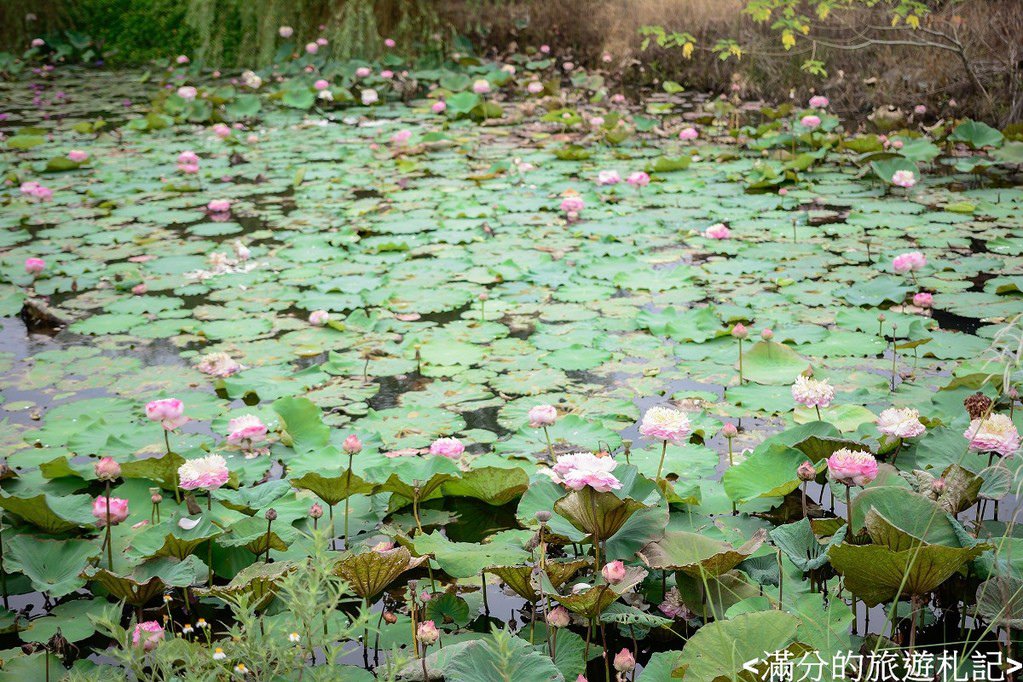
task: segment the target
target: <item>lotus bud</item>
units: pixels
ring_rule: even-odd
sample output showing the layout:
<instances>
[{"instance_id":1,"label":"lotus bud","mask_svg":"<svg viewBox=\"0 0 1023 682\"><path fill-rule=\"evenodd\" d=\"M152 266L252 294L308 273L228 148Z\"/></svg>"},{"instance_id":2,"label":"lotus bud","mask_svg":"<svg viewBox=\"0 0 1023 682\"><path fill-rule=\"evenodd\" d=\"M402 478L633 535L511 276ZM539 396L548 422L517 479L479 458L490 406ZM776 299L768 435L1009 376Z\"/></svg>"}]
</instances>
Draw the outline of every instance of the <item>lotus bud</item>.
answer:
<instances>
[{"instance_id":1,"label":"lotus bud","mask_svg":"<svg viewBox=\"0 0 1023 682\"><path fill-rule=\"evenodd\" d=\"M392 625L396 623L398 619L397 615L390 611L384 611L383 616L383 620L387 623Z\"/></svg>"},{"instance_id":2,"label":"lotus bud","mask_svg":"<svg viewBox=\"0 0 1023 682\"><path fill-rule=\"evenodd\" d=\"M807 460L802 463L797 469L797 475L800 480L806 482L815 480L817 473L813 464Z\"/></svg>"},{"instance_id":3,"label":"lotus bud","mask_svg":"<svg viewBox=\"0 0 1023 682\"><path fill-rule=\"evenodd\" d=\"M946 490L947 484L944 478L937 478L931 482L931 489L935 494L940 495Z\"/></svg>"},{"instance_id":4,"label":"lotus bud","mask_svg":"<svg viewBox=\"0 0 1023 682\"><path fill-rule=\"evenodd\" d=\"M744 339L748 337L748 330L742 323L738 323L731 329L731 335L736 338L740 339Z\"/></svg>"},{"instance_id":5,"label":"lotus bud","mask_svg":"<svg viewBox=\"0 0 1023 682\"><path fill-rule=\"evenodd\" d=\"M344 452L350 455L358 454L362 448L362 444L359 438L355 434L351 434L343 441L343 448Z\"/></svg>"},{"instance_id":6,"label":"lotus bud","mask_svg":"<svg viewBox=\"0 0 1023 682\"><path fill-rule=\"evenodd\" d=\"M319 503L315 503L311 505L308 513L310 517L314 519L320 519L323 515L323 508Z\"/></svg>"},{"instance_id":7,"label":"lotus bud","mask_svg":"<svg viewBox=\"0 0 1023 682\"><path fill-rule=\"evenodd\" d=\"M112 481L120 477L121 473L121 467L112 457L104 457L95 462L95 473L98 479L104 481Z\"/></svg>"},{"instance_id":8,"label":"lotus bud","mask_svg":"<svg viewBox=\"0 0 1023 682\"><path fill-rule=\"evenodd\" d=\"M773 339L774 334L770 327L762 330L761 334L761 338L765 341L769 341Z\"/></svg>"},{"instance_id":9,"label":"lotus bud","mask_svg":"<svg viewBox=\"0 0 1023 682\"><path fill-rule=\"evenodd\" d=\"M424 589L419 595L419 599L424 603L430 601L432 597L431 593L427 590Z\"/></svg>"},{"instance_id":10,"label":"lotus bud","mask_svg":"<svg viewBox=\"0 0 1023 682\"><path fill-rule=\"evenodd\" d=\"M546 617L546 621L551 627L560 628L567 627L570 623L570 616L567 610L563 606L558 606L551 610Z\"/></svg>"},{"instance_id":11,"label":"lotus bud","mask_svg":"<svg viewBox=\"0 0 1023 682\"><path fill-rule=\"evenodd\" d=\"M540 524L545 524L551 520L552 516L552 512L543 510L535 512L535 517Z\"/></svg>"},{"instance_id":12,"label":"lotus bud","mask_svg":"<svg viewBox=\"0 0 1023 682\"><path fill-rule=\"evenodd\" d=\"M731 423L726 423L721 430L721 434L726 438L730 439L736 437L738 433L737 427Z\"/></svg>"},{"instance_id":13,"label":"lotus bud","mask_svg":"<svg viewBox=\"0 0 1023 682\"><path fill-rule=\"evenodd\" d=\"M879 313L877 317L878 321L881 322L885 321L886 320L886 316L882 313Z\"/></svg>"},{"instance_id":14,"label":"lotus bud","mask_svg":"<svg viewBox=\"0 0 1023 682\"><path fill-rule=\"evenodd\" d=\"M478 300L483 301L485 301L489 299L489 295L485 292L481 292L478 296Z\"/></svg>"},{"instance_id":15,"label":"lotus bud","mask_svg":"<svg viewBox=\"0 0 1023 682\"><path fill-rule=\"evenodd\" d=\"M155 493L151 495L151 502L156 505L158 505L163 502L163 497L159 493Z\"/></svg>"},{"instance_id":16,"label":"lotus bud","mask_svg":"<svg viewBox=\"0 0 1023 682\"><path fill-rule=\"evenodd\" d=\"M275 509L271 508L266 511L264 515L267 520L272 522L278 518L278 514Z\"/></svg>"},{"instance_id":17,"label":"lotus bud","mask_svg":"<svg viewBox=\"0 0 1023 682\"><path fill-rule=\"evenodd\" d=\"M626 570L622 561L616 560L605 565L602 570L602 574L605 580L610 584L619 584L626 578Z\"/></svg>"},{"instance_id":18,"label":"lotus bud","mask_svg":"<svg viewBox=\"0 0 1023 682\"><path fill-rule=\"evenodd\" d=\"M615 670L621 673L629 672L635 669L636 665L636 661L633 655L627 648L623 648L614 658L613 663Z\"/></svg>"},{"instance_id":19,"label":"lotus bud","mask_svg":"<svg viewBox=\"0 0 1023 682\"><path fill-rule=\"evenodd\" d=\"M417 632L418 639L426 645L430 645L434 643L438 640L440 634L433 620L429 620L423 622L418 625Z\"/></svg>"}]
</instances>

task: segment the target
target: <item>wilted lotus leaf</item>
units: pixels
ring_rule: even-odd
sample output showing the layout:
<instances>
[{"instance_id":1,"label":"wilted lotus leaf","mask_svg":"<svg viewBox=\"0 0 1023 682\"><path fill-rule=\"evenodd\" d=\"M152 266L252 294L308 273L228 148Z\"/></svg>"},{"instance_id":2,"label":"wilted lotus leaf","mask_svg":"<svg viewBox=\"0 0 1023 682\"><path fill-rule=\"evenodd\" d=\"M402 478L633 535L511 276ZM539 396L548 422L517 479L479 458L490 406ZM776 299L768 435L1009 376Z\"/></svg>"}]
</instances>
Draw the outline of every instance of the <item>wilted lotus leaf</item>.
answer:
<instances>
[{"instance_id":1,"label":"wilted lotus leaf","mask_svg":"<svg viewBox=\"0 0 1023 682\"><path fill-rule=\"evenodd\" d=\"M646 570L636 567L628 567L623 581L615 585L607 584L600 584L579 592L566 595L551 595L555 600L569 610L589 618L596 618L622 595L641 582L648 574Z\"/></svg>"},{"instance_id":2,"label":"wilted lotus leaf","mask_svg":"<svg viewBox=\"0 0 1023 682\"><path fill-rule=\"evenodd\" d=\"M334 572L349 584L351 590L368 602L376 598L385 588L402 574L424 563L428 557L412 557L411 553L402 546L386 551L369 551L345 556L335 564Z\"/></svg>"},{"instance_id":3,"label":"wilted lotus leaf","mask_svg":"<svg viewBox=\"0 0 1023 682\"><path fill-rule=\"evenodd\" d=\"M132 539L131 550L144 557L169 556L180 560L191 554L198 546L207 540L221 535L223 531L203 515L194 527L187 529L181 527L178 523L178 518L172 518L146 528Z\"/></svg>"},{"instance_id":4,"label":"wilted lotus leaf","mask_svg":"<svg viewBox=\"0 0 1023 682\"><path fill-rule=\"evenodd\" d=\"M847 532L847 526L843 525L822 545L814 533L810 522L806 517L797 522L783 525L771 530L769 534L775 545L799 568L804 571L814 570L820 568L828 563L827 550L833 545L841 543Z\"/></svg>"},{"instance_id":5,"label":"wilted lotus leaf","mask_svg":"<svg viewBox=\"0 0 1023 682\"><path fill-rule=\"evenodd\" d=\"M540 593L537 589L537 582L534 576L539 569L531 566L497 566L488 568L487 571L497 575L517 594L532 603L536 603L540 598ZM554 588L558 589L583 567L589 565L591 561L584 559L562 562L547 562L545 569L548 579Z\"/></svg>"},{"instance_id":6,"label":"wilted lotus leaf","mask_svg":"<svg viewBox=\"0 0 1023 682\"><path fill-rule=\"evenodd\" d=\"M313 493L329 506L333 506L353 495L364 494L371 494L375 489L374 485L364 480L350 471L347 470L338 476L326 477L314 472L309 472L299 478L291 479L291 485L296 488L308 490Z\"/></svg>"},{"instance_id":7,"label":"wilted lotus leaf","mask_svg":"<svg viewBox=\"0 0 1023 682\"><path fill-rule=\"evenodd\" d=\"M647 545L637 554L644 563L652 568L681 571L694 577L709 576L718 576L730 570L755 552L766 540L767 532L764 528L754 533L750 540L737 548L729 543L713 539L700 534L683 531L668 531L661 540Z\"/></svg>"},{"instance_id":8,"label":"wilted lotus leaf","mask_svg":"<svg viewBox=\"0 0 1023 682\"><path fill-rule=\"evenodd\" d=\"M846 544L830 547L829 554L833 567L845 577L845 584L854 595L861 599L870 607L899 596L905 598L929 593L989 547L982 545L968 548L933 545L919 545L913 548L899 551L875 544L858 546Z\"/></svg>"},{"instance_id":9,"label":"wilted lotus leaf","mask_svg":"<svg viewBox=\"0 0 1023 682\"><path fill-rule=\"evenodd\" d=\"M87 495L76 495L58 496L40 493L29 497L23 497L16 495L0 495L0 506L12 514L50 534L58 534L72 532L84 526L92 526L96 523L91 511L92 499Z\"/></svg>"},{"instance_id":10,"label":"wilted lotus leaf","mask_svg":"<svg viewBox=\"0 0 1023 682\"><path fill-rule=\"evenodd\" d=\"M270 563L258 561L239 571L227 585L194 589L196 595L200 597L210 596L219 598L226 601L244 595L248 596L250 606L258 610L266 607L277 593L277 582L297 567L291 561L277 561Z\"/></svg>"},{"instance_id":11,"label":"wilted lotus leaf","mask_svg":"<svg viewBox=\"0 0 1023 682\"><path fill-rule=\"evenodd\" d=\"M630 498L622 499L610 492L597 492L588 486L578 491L573 491L554 503L554 510L569 521L575 528L601 540L605 540L615 534L636 511L647 508L644 504Z\"/></svg>"},{"instance_id":12,"label":"wilted lotus leaf","mask_svg":"<svg viewBox=\"0 0 1023 682\"><path fill-rule=\"evenodd\" d=\"M142 606L163 593L170 587L184 587L203 582L207 579L208 569L194 554L181 561L175 559L163 557L144 562L135 567L130 574L122 576L101 568L88 570L83 575L89 580L98 584L118 600L122 600L134 606Z\"/></svg>"}]
</instances>

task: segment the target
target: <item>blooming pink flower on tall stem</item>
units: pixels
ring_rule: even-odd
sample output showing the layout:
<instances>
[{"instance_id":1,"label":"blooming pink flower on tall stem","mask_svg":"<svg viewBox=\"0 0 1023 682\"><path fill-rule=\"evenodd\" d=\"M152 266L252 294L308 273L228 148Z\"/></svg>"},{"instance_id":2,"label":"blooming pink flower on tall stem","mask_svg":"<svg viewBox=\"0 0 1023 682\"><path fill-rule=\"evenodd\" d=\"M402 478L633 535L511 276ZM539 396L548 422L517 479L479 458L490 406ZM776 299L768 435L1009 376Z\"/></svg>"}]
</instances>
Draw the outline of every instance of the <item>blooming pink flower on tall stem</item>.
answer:
<instances>
[{"instance_id":1,"label":"blooming pink flower on tall stem","mask_svg":"<svg viewBox=\"0 0 1023 682\"><path fill-rule=\"evenodd\" d=\"M605 186L618 184L622 180L619 174L616 170L610 169L612 170L603 170L598 172L597 181L597 185Z\"/></svg>"},{"instance_id":2,"label":"blooming pink flower on tall stem","mask_svg":"<svg viewBox=\"0 0 1023 682\"><path fill-rule=\"evenodd\" d=\"M253 453L259 450L259 446L265 442L268 428L257 415L244 415L229 420L227 442L240 448L247 453Z\"/></svg>"},{"instance_id":3,"label":"blooming pink flower on tall stem","mask_svg":"<svg viewBox=\"0 0 1023 682\"><path fill-rule=\"evenodd\" d=\"M559 456L556 462L552 468L557 480L571 490L581 490L588 486L599 492L607 492L621 488L622 484L612 473L618 464L611 456L599 457L590 453L578 452Z\"/></svg>"},{"instance_id":4,"label":"blooming pink flower on tall stem","mask_svg":"<svg viewBox=\"0 0 1023 682\"><path fill-rule=\"evenodd\" d=\"M820 109L826 108L829 104L829 101L827 97L821 95L817 95L809 98L809 105L811 108Z\"/></svg>"},{"instance_id":5,"label":"blooming pink flower on tall stem","mask_svg":"<svg viewBox=\"0 0 1023 682\"><path fill-rule=\"evenodd\" d=\"M40 258L30 257L25 260L24 267L26 272L34 277L43 272L46 266L45 261Z\"/></svg>"},{"instance_id":6,"label":"blooming pink flower on tall stem","mask_svg":"<svg viewBox=\"0 0 1023 682\"><path fill-rule=\"evenodd\" d=\"M634 187L639 188L647 186L650 182L650 177L646 172L638 171L630 174L626 179L626 183Z\"/></svg>"},{"instance_id":7,"label":"blooming pink flower on tall stem","mask_svg":"<svg viewBox=\"0 0 1023 682\"><path fill-rule=\"evenodd\" d=\"M394 133L390 139L391 143L399 146L404 145L410 140L413 135L412 130L404 129Z\"/></svg>"},{"instance_id":8,"label":"blooming pink flower on tall stem","mask_svg":"<svg viewBox=\"0 0 1023 682\"><path fill-rule=\"evenodd\" d=\"M92 510L92 514L96 520L96 525L101 528L111 525L118 525L127 519L129 512L129 500L120 498L100 496L94 499Z\"/></svg>"},{"instance_id":9,"label":"blooming pink flower on tall stem","mask_svg":"<svg viewBox=\"0 0 1023 682\"><path fill-rule=\"evenodd\" d=\"M793 399L798 403L808 407L815 407L819 421L821 419L820 407L829 407L835 396L835 390L829 383L827 379L817 380L801 374L797 378L791 389Z\"/></svg>"},{"instance_id":10,"label":"blooming pink flower on tall stem","mask_svg":"<svg viewBox=\"0 0 1023 682\"><path fill-rule=\"evenodd\" d=\"M485 79L478 79L473 83L472 88L474 93L482 95L488 94L491 90L491 86L489 82Z\"/></svg>"},{"instance_id":11,"label":"blooming pink flower on tall stem","mask_svg":"<svg viewBox=\"0 0 1023 682\"><path fill-rule=\"evenodd\" d=\"M927 261L925 256L920 252L916 251L901 254L895 257L892 262L893 268L896 273L901 274L909 273L914 282L916 281L915 272L923 269L926 265Z\"/></svg>"},{"instance_id":12,"label":"blooming pink flower on tall stem","mask_svg":"<svg viewBox=\"0 0 1023 682\"><path fill-rule=\"evenodd\" d=\"M913 295L913 305L922 308L931 308L933 305L933 295L928 292L920 292Z\"/></svg>"},{"instance_id":13,"label":"blooming pink flower on tall stem","mask_svg":"<svg viewBox=\"0 0 1023 682\"><path fill-rule=\"evenodd\" d=\"M802 126L811 130L815 129L820 126L821 120L819 116L814 115L810 114L805 116L800 119L800 123Z\"/></svg>"},{"instance_id":14,"label":"blooming pink flower on tall stem","mask_svg":"<svg viewBox=\"0 0 1023 682\"><path fill-rule=\"evenodd\" d=\"M891 183L896 186L908 189L913 187L917 182L914 172L909 170L898 170L893 173L891 180Z\"/></svg>"},{"instance_id":15,"label":"blooming pink flower on tall stem","mask_svg":"<svg viewBox=\"0 0 1023 682\"><path fill-rule=\"evenodd\" d=\"M991 414L984 418L973 419L968 427L964 432L964 436L969 442L969 451L995 453L1004 457L1010 457L1020 449L1021 441L1019 433L1011 418L1003 414Z\"/></svg>"},{"instance_id":16,"label":"blooming pink flower on tall stem","mask_svg":"<svg viewBox=\"0 0 1023 682\"><path fill-rule=\"evenodd\" d=\"M172 398L150 401L145 407L145 414L149 420L159 422L167 432L178 428L188 421L188 418L183 415L184 405L181 400Z\"/></svg>"},{"instance_id":17,"label":"blooming pink flower on tall stem","mask_svg":"<svg viewBox=\"0 0 1023 682\"><path fill-rule=\"evenodd\" d=\"M207 204L207 208L210 212L217 213L225 213L231 211L231 201L227 199L216 199L211 201Z\"/></svg>"},{"instance_id":18,"label":"blooming pink flower on tall stem","mask_svg":"<svg viewBox=\"0 0 1023 682\"><path fill-rule=\"evenodd\" d=\"M621 583L626 578L626 568L621 560L615 560L604 565L601 571L603 577L608 584L616 585Z\"/></svg>"},{"instance_id":19,"label":"blooming pink flower on tall stem","mask_svg":"<svg viewBox=\"0 0 1023 682\"><path fill-rule=\"evenodd\" d=\"M369 67L364 66L356 68L355 74L357 78L365 78L371 75L372 71Z\"/></svg>"},{"instance_id":20,"label":"blooming pink flower on tall stem","mask_svg":"<svg viewBox=\"0 0 1023 682\"><path fill-rule=\"evenodd\" d=\"M178 468L179 487L186 490L195 490L200 489L208 492L220 488L229 480L230 474L225 458L215 453L204 457L187 460Z\"/></svg>"},{"instance_id":21,"label":"blooming pink flower on tall stem","mask_svg":"<svg viewBox=\"0 0 1023 682\"><path fill-rule=\"evenodd\" d=\"M846 486L846 507L848 532L852 534L851 486L865 486L874 480L878 474L878 467L876 459L870 453L853 451L842 447L828 458L827 463L829 474L833 480Z\"/></svg>"},{"instance_id":22,"label":"blooming pink flower on tall stem","mask_svg":"<svg viewBox=\"0 0 1023 682\"><path fill-rule=\"evenodd\" d=\"M198 93L197 87L189 86L182 86L177 89L176 94L181 98L187 100L193 100L197 97Z\"/></svg>"},{"instance_id":23,"label":"blooming pink flower on tall stem","mask_svg":"<svg viewBox=\"0 0 1023 682\"><path fill-rule=\"evenodd\" d=\"M431 111L434 113L442 113L446 111L447 106L445 100L438 100L431 105Z\"/></svg>"},{"instance_id":24,"label":"blooming pink flower on tall stem","mask_svg":"<svg viewBox=\"0 0 1023 682\"><path fill-rule=\"evenodd\" d=\"M645 438L662 440L662 451L656 476L660 480L666 455L666 449L668 444L680 445L686 442L692 432L692 426L686 414L678 410L662 406L654 406L645 413L639 428L639 433Z\"/></svg>"}]
</instances>

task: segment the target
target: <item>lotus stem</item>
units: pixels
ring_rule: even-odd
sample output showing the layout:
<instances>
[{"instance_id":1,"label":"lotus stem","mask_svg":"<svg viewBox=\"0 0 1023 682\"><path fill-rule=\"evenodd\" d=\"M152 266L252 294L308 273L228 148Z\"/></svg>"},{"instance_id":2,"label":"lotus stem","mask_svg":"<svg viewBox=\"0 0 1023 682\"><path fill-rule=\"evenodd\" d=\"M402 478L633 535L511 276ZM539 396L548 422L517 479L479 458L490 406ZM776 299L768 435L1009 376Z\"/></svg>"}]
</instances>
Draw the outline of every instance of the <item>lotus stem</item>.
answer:
<instances>
[{"instance_id":1,"label":"lotus stem","mask_svg":"<svg viewBox=\"0 0 1023 682\"><path fill-rule=\"evenodd\" d=\"M743 376L743 363L742 342L742 338L738 338L738 348L739 354L738 361L739 383L740 387L744 383Z\"/></svg>"},{"instance_id":2,"label":"lotus stem","mask_svg":"<svg viewBox=\"0 0 1023 682\"><path fill-rule=\"evenodd\" d=\"M667 439L662 442L662 451L657 472L656 476L656 480L660 480L661 476L666 453L667 443Z\"/></svg>"},{"instance_id":3,"label":"lotus stem","mask_svg":"<svg viewBox=\"0 0 1023 682\"><path fill-rule=\"evenodd\" d=\"M803 482L801 494L802 506L802 510L803 518L808 518L807 492L808 482Z\"/></svg>"},{"instance_id":4,"label":"lotus stem","mask_svg":"<svg viewBox=\"0 0 1023 682\"><path fill-rule=\"evenodd\" d=\"M589 618L587 624L587 629L585 641L584 660L584 666L589 659L589 654L591 635L593 627L593 618Z\"/></svg>"},{"instance_id":5,"label":"lotus stem","mask_svg":"<svg viewBox=\"0 0 1023 682\"><path fill-rule=\"evenodd\" d=\"M599 626L601 635L603 652L601 653L604 660L605 674L605 682L611 682L610 669L611 662L609 652L607 647L605 626L603 622L599 622Z\"/></svg>"},{"instance_id":6,"label":"lotus stem","mask_svg":"<svg viewBox=\"0 0 1023 682\"><path fill-rule=\"evenodd\" d=\"M546 438L547 445L549 457L553 462L554 456L552 444L549 432L546 426L543 426L543 430Z\"/></svg>"},{"instance_id":7,"label":"lotus stem","mask_svg":"<svg viewBox=\"0 0 1023 682\"><path fill-rule=\"evenodd\" d=\"M413 514L417 529L420 535L424 533L419 516L419 499L420 491L418 485L413 488Z\"/></svg>"},{"instance_id":8,"label":"lotus stem","mask_svg":"<svg viewBox=\"0 0 1023 682\"><path fill-rule=\"evenodd\" d=\"M346 477L346 492L344 516L344 528L345 548L348 549L352 546L349 540L349 502L351 494L351 478L354 453L349 453L349 465Z\"/></svg>"},{"instance_id":9,"label":"lotus stem","mask_svg":"<svg viewBox=\"0 0 1023 682\"><path fill-rule=\"evenodd\" d=\"M848 531L851 535L853 532L851 512L851 486L846 485L846 511L847 519Z\"/></svg>"},{"instance_id":10,"label":"lotus stem","mask_svg":"<svg viewBox=\"0 0 1023 682\"><path fill-rule=\"evenodd\" d=\"M0 514L0 589L2 589L2 595L5 608L9 608L8 601L8 593L6 575L6 571L4 565L3 542L2 534L3 528L3 523L2 514Z\"/></svg>"},{"instance_id":11,"label":"lotus stem","mask_svg":"<svg viewBox=\"0 0 1023 682\"><path fill-rule=\"evenodd\" d=\"M917 623L917 615L920 604L920 598L916 595L912 595L911 600L910 626L908 648L910 652L914 651L915 646Z\"/></svg>"},{"instance_id":12,"label":"lotus stem","mask_svg":"<svg viewBox=\"0 0 1023 682\"><path fill-rule=\"evenodd\" d=\"M815 408L818 421L823 421L820 410L820 408L818 405L814 405Z\"/></svg>"},{"instance_id":13,"label":"lotus stem","mask_svg":"<svg viewBox=\"0 0 1023 682\"><path fill-rule=\"evenodd\" d=\"M627 464L631 464L630 457L632 441L627 439L623 439L623 450L625 459Z\"/></svg>"},{"instance_id":14,"label":"lotus stem","mask_svg":"<svg viewBox=\"0 0 1023 682\"><path fill-rule=\"evenodd\" d=\"M105 492L106 508L105 515L106 519L105 530L105 542L107 550L108 568L112 574L114 570L112 545L111 524L110 499L110 483L108 480L105 485Z\"/></svg>"},{"instance_id":15,"label":"lotus stem","mask_svg":"<svg viewBox=\"0 0 1023 682\"><path fill-rule=\"evenodd\" d=\"M331 536L331 549L332 551L336 549L336 528L334 520L334 505L329 505L329 513Z\"/></svg>"},{"instance_id":16,"label":"lotus stem","mask_svg":"<svg viewBox=\"0 0 1023 682\"><path fill-rule=\"evenodd\" d=\"M782 555L781 550L777 548L777 560L779 571L779 600L778 609L783 611L784 581L784 577Z\"/></svg>"}]
</instances>

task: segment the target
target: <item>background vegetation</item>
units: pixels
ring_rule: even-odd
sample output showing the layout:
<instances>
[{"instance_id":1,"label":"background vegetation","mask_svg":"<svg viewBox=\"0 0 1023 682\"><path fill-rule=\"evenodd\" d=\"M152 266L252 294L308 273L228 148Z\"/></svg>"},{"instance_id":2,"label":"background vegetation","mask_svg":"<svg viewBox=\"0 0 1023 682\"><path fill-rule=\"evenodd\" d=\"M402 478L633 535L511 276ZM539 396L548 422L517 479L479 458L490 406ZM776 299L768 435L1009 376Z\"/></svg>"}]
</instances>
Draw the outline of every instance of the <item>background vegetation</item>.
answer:
<instances>
[{"instance_id":1,"label":"background vegetation","mask_svg":"<svg viewBox=\"0 0 1023 682\"><path fill-rule=\"evenodd\" d=\"M937 108L954 101L962 113L1004 124L1023 119L1023 4L1017 0L881 0L877 2L838 0L365 0L341 2L326 0L8 0L0 5L0 37L3 49L20 52L31 38L72 28L93 38L109 62L138 63L179 51L222 68L266 65L274 58L276 30L281 25L294 26L299 43L325 35L333 57L378 56L384 36L394 38L405 51L428 56L463 36L478 50L493 53L549 43L562 58L621 77L627 85L658 86L663 79L681 82L691 88L721 92L737 89L745 96L777 100L823 91L842 113L868 115L879 106L910 108L921 103ZM782 12L791 7L812 17L794 45L784 45L778 38L786 29ZM918 6L922 24L912 33L891 21L907 6ZM659 45L650 28L693 38L691 52L673 44ZM724 39L742 47L741 57L712 49ZM758 5L774 8L770 21L757 22L753 11ZM802 68L809 60L823 65L815 75ZM844 10L830 10L820 19L822 3Z\"/></svg>"}]
</instances>

